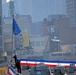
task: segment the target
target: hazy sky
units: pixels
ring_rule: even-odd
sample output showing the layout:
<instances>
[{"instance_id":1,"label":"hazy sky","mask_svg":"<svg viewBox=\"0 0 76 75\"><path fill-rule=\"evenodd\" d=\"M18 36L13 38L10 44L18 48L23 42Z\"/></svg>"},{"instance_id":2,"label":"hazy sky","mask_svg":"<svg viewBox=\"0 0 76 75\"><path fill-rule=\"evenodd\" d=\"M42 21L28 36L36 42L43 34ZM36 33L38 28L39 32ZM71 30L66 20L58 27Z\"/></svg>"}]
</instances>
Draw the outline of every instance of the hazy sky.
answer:
<instances>
[{"instance_id":1,"label":"hazy sky","mask_svg":"<svg viewBox=\"0 0 76 75\"><path fill-rule=\"evenodd\" d=\"M47 15L56 14L65 14L66 10L65 12L65 0L14 0L16 12L18 12L20 14L29 15L30 14L31 15L33 20L43 20L43 18L49 16Z\"/></svg>"},{"instance_id":2,"label":"hazy sky","mask_svg":"<svg viewBox=\"0 0 76 75\"><path fill-rule=\"evenodd\" d=\"M14 5L15 5L15 12L20 14L20 15L31 15L32 16L33 21L40 21L43 20L43 18L47 18L48 17L48 15L52 15L52 14L65 14L66 13L66 9L65 9L65 0L13 0L14 1ZM3 12L5 13L5 15L8 15L9 14L9 7L7 7L8 5L7 6L3 5L4 9L3 9ZM8 9L7 10L5 10L6 8L7 7ZM8 14L6 14L6 11ZM9 1L9 0L6 0ZM4 7L5 6L5 7Z\"/></svg>"}]
</instances>

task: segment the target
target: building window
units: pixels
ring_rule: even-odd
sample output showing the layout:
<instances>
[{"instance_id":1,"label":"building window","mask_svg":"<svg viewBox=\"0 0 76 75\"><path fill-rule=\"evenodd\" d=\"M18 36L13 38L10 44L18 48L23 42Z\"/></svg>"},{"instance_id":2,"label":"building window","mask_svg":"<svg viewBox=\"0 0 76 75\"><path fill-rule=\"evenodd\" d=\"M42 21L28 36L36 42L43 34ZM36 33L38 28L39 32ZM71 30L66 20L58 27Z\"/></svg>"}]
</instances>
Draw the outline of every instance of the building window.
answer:
<instances>
[{"instance_id":1,"label":"building window","mask_svg":"<svg viewBox=\"0 0 76 75\"><path fill-rule=\"evenodd\" d=\"M31 44L33 46L35 46L35 41L32 41Z\"/></svg>"},{"instance_id":2,"label":"building window","mask_svg":"<svg viewBox=\"0 0 76 75\"><path fill-rule=\"evenodd\" d=\"M43 41L41 41L41 46L45 46L45 42Z\"/></svg>"},{"instance_id":3,"label":"building window","mask_svg":"<svg viewBox=\"0 0 76 75\"><path fill-rule=\"evenodd\" d=\"M36 46L40 46L40 41L36 41Z\"/></svg>"},{"instance_id":4,"label":"building window","mask_svg":"<svg viewBox=\"0 0 76 75\"><path fill-rule=\"evenodd\" d=\"M0 26L0 35L2 35L2 28Z\"/></svg>"}]
</instances>

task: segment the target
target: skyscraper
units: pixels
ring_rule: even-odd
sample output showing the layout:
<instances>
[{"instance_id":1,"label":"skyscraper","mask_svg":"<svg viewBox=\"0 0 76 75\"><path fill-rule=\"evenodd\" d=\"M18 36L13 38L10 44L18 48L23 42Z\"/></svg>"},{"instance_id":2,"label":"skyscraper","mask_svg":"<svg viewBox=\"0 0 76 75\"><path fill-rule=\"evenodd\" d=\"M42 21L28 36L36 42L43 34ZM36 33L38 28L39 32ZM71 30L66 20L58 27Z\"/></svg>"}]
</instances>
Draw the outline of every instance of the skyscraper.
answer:
<instances>
[{"instance_id":1,"label":"skyscraper","mask_svg":"<svg viewBox=\"0 0 76 75\"><path fill-rule=\"evenodd\" d=\"M71 27L76 27L76 0L66 0L66 8L67 14L71 22L70 28Z\"/></svg>"},{"instance_id":2,"label":"skyscraper","mask_svg":"<svg viewBox=\"0 0 76 75\"><path fill-rule=\"evenodd\" d=\"M3 42L2 29L2 0L0 0L0 51L1 51L5 50L3 49L4 47L3 46Z\"/></svg>"}]
</instances>

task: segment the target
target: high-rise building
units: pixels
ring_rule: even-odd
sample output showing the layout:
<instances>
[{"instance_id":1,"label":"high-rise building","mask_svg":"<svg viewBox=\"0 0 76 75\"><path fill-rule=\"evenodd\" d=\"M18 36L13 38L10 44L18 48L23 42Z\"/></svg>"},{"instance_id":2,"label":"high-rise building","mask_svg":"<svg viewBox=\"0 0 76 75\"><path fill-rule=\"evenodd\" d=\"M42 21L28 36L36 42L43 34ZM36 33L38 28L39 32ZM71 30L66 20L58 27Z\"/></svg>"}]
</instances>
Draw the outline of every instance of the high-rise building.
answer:
<instances>
[{"instance_id":1,"label":"high-rise building","mask_svg":"<svg viewBox=\"0 0 76 75\"><path fill-rule=\"evenodd\" d=\"M3 51L4 50L3 43L3 38L2 33L3 35L2 30L2 0L0 0L0 51Z\"/></svg>"},{"instance_id":2,"label":"high-rise building","mask_svg":"<svg viewBox=\"0 0 76 75\"><path fill-rule=\"evenodd\" d=\"M38 21L40 22L33 22L31 26L31 30L30 28L31 32L31 35L38 36L36 35L41 36L43 36L43 26L42 21Z\"/></svg>"},{"instance_id":3,"label":"high-rise building","mask_svg":"<svg viewBox=\"0 0 76 75\"><path fill-rule=\"evenodd\" d=\"M67 14L70 19L71 22L70 27L76 27L76 0L66 0L66 8Z\"/></svg>"}]
</instances>

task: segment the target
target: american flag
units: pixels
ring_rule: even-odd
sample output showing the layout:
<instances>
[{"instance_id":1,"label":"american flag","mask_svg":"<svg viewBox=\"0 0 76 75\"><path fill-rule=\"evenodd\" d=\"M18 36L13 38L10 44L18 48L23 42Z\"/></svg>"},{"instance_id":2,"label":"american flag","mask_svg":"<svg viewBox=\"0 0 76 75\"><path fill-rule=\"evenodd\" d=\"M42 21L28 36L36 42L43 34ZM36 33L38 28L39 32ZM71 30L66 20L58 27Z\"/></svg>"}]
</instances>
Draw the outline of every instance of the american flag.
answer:
<instances>
[{"instance_id":1,"label":"american flag","mask_svg":"<svg viewBox=\"0 0 76 75\"><path fill-rule=\"evenodd\" d=\"M8 69L7 74L10 75L21 75L17 73L16 69L15 69L11 66L9 66Z\"/></svg>"}]
</instances>

